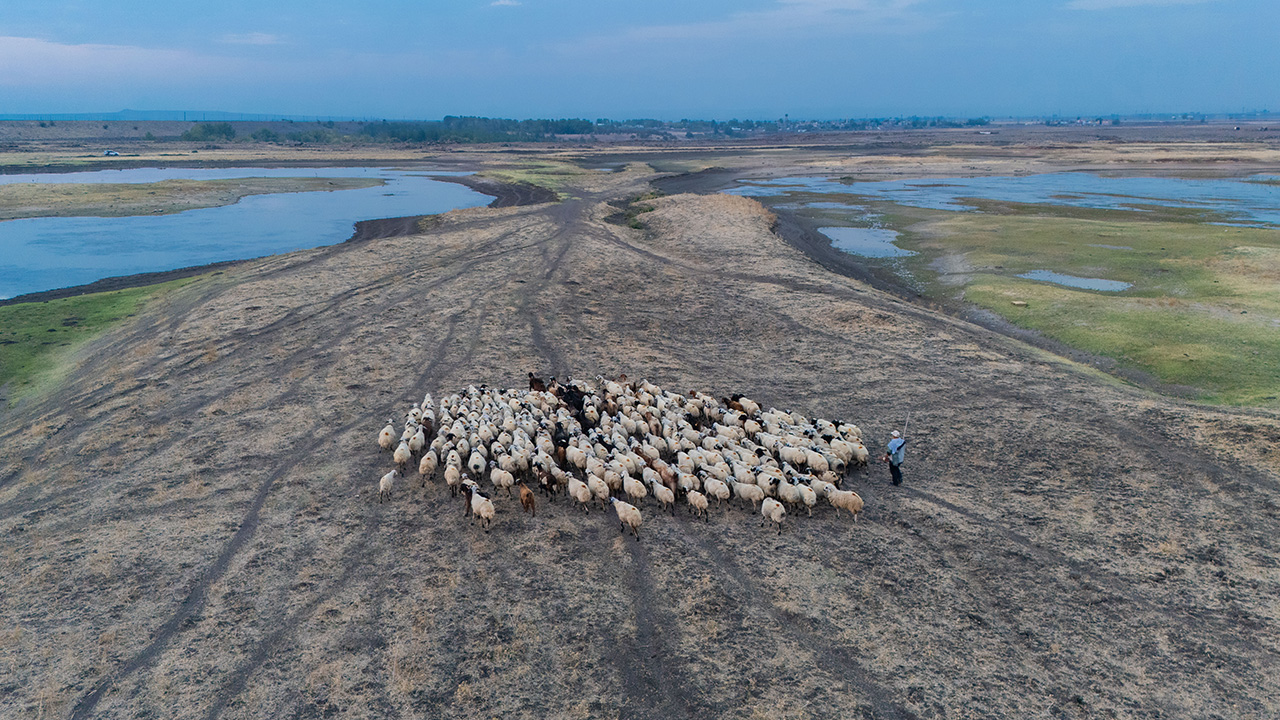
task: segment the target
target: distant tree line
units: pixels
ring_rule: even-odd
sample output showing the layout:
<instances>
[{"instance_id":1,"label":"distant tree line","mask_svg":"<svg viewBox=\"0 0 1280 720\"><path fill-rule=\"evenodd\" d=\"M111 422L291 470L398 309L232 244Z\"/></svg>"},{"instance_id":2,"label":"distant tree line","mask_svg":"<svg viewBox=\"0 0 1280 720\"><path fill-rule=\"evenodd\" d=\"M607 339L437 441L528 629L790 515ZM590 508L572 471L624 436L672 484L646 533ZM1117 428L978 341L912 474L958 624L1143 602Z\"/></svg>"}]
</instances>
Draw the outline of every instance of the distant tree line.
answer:
<instances>
[{"instance_id":1,"label":"distant tree line","mask_svg":"<svg viewBox=\"0 0 1280 720\"><path fill-rule=\"evenodd\" d=\"M187 141L232 140L236 135L235 130L229 122L221 122L217 123L203 123L195 125L182 133L181 139Z\"/></svg>"},{"instance_id":2,"label":"distant tree line","mask_svg":"<svg viewBox=\"0 0 1280 720\"><path fill-rule=\"evenodd\" d=\"M363 139L375 142L450 143L538 142L566 136L611 135L629 135L639 138L674 139L678 132L685 137L708 136L734 137L783 132L812 132L853 130L947 128L988 126L989 118L906 117L811 121L733 119L726 121L687 119L668 121L646 118L623 120L600 118L594 121L577 118L519 120L470 116L447 116L440 121L381 121L364 124L353 136L350 129L336 128L333 122L318 122L308 128L288 131L263 127L252 132L248 138L260 142L286 142L298 144L325 144ZM237 135L230 122L207 122L194 125L181 134L186 141L230 141Z\"/></svg>"},{"instance_id":3,"label":"distant tree line","mask_svg":"<svg viewBox=\"0 0 1280 720\"><path fill-rule=\"evenodd\" d=\"M595 126L591 121L582 119L543 119L521 120L494 118L446 116L442 121L368 123L361 130L361 134L377 140L409 142L469 142L478 143L520 141L535 141L558 135L583 135L595 132Z\"/></svg>"}]
</instances>

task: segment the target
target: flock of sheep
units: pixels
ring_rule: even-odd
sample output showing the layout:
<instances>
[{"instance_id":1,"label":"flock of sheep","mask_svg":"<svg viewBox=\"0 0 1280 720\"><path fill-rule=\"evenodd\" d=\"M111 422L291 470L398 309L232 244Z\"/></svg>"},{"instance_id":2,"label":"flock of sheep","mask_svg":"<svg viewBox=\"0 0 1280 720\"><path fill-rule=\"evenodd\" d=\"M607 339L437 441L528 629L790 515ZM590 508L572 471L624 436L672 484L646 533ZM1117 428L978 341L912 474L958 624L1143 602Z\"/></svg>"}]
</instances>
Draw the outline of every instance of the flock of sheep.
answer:
<instances>
[{"instance_id":1,"label":"flock of sheep","mask_svg":"<svg viewBox=\"0 0 1280 720\"><path fill-rule=\"evenodd\" d=\"M856 425L763 408L744 396L718 399L696 391L681 396L649 383L597 377L597 384L575 381L546 383L529 373L529 390L499 390L476 385L442 399L438 410L430 394L408 410L400 433L392 420L377 435L380 449L391 452L396 467L379 479L379 502L389 497L397 481L416 463L423 487L441 471L453 495L463 494L469 514L487 530L495 515L494 496L517 492L523 511L537 515L534 486L551 501L564 492L587 513L592 504L614 507L623 532L629 529L638 539L642 507L650 495L672 514L681 500L695 516L707 519L709 503L748 502L781 532L788 507L810 514L821 498L857 517L864 504L858 493L838 488L847 470L867 462L868 454Z\"/></svg>"}]
</instances>

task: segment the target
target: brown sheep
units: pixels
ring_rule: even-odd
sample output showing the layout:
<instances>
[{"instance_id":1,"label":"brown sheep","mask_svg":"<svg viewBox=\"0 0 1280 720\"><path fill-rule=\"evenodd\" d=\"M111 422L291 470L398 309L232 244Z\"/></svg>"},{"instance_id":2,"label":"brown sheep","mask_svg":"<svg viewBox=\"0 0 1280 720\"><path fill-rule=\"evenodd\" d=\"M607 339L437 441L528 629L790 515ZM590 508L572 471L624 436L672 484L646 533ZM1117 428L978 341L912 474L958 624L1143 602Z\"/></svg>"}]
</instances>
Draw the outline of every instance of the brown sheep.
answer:
<instances>
[{"instance_id":1,"label":"brown sheep","mask_svg":"<svg viewBox=\"0 0 1280 720\"><path fill-rule=\"evenodd\" d=\"M536 503L534 494L523 481L517 485L520 501L523 511L527 511L534 517L536 517Z\"/></svg>"}]
</instances>

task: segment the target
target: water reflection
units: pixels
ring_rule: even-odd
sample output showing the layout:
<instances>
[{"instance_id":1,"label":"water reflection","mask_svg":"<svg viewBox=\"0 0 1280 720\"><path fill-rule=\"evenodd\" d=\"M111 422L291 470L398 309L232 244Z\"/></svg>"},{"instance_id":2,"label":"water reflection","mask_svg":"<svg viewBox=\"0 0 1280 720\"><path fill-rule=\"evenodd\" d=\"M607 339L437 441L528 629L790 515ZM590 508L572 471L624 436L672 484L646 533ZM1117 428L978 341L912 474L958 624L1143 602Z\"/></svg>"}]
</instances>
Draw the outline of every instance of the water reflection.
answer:
<instances>
[{"instance_id":1,"label":"water reflection","mask_svg":"<svg viewBox=\"0 0 1280 720\"><path fill-rule=\"evenodd\" d=\"M341 242L351 236L354 222L365 219L431 214L487 204L493 199L459 184L433 180L424 172L367 168L228 168L220 169L156 168L64 174L0 176L0 183L29 182L152 182L168 179L203 179L257 177L367 177L385 180L384 185L360 189L247 196L236 204L168 215L109 218L87 217L32 218L0 222L0 297L83 284L107 277L173 269L229 260L252 258ZM434 175L456 175L464 173L430 173Z\"/></svg>"}]
</instances>

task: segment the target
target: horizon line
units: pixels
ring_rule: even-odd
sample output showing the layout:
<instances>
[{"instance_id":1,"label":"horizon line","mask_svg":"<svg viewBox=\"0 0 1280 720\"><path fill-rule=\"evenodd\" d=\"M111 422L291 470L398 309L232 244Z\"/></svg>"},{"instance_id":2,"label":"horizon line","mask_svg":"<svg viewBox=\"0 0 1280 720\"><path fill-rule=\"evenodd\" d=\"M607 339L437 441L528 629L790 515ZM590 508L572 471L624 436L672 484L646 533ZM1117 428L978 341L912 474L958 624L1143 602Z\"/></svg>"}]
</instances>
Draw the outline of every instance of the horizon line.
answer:
<instances>
[{"instance_id":1,"label":"horizon line","mask_svg":"<svg viewBox=\"0 0 1280 720\"><path fill-rule=\"evenodd\" d=\"M11 122L35 121L74 122L318 122L440 122L447 118L476 118L512 120L576 119L594 123L604 120L615 122L654 120L671 124L686 122L714 122L721 123L734 121L802 123L889 121L907 119L932 119L955 120L983 119L993 122L1009 122L1054 119L1090 119L1199 120L1249 118L1261 119L1280 115L1266 108L1235 111L1167 111L1116 113L1062 113L996 114L936 114L906 113L857 116L802 117L791 119L786 113L782 118L740 116L722 119L714 117L687 117L675 119L646 116L618 118L599 117L593 120L587 117L567 115L554 117L448 114L437 117L402 117L269 113L253 113L213 110L140 110L126 109L108 112L68 112L0 113L0 121Z\"/></svg>"}]
</instances>

